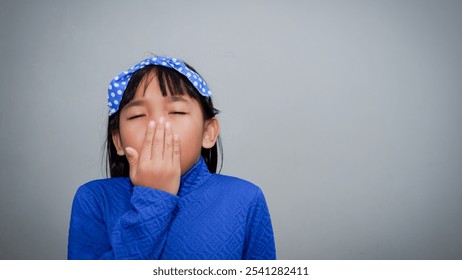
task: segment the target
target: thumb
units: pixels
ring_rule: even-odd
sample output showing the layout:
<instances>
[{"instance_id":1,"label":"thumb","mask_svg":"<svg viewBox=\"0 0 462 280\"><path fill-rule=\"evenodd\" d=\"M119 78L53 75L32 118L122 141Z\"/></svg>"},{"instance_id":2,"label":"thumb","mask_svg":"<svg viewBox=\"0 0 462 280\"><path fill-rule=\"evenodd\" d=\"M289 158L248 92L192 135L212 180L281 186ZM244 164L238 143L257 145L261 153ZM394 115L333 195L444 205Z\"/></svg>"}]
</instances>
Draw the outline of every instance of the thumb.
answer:
<instances>
[{"instance_id":1,"label":"thumb","mask_svg":"<svg viewBox=\"0 0 462 280\"><path fill-rule=\"evenodd\" d=\"M126 147L125 150L126 157L129 164L129 169L130 177L134 177L136 173L138 162L138 155L137 151L133 148L129 147Z\"/></svg>"}]
</instances>

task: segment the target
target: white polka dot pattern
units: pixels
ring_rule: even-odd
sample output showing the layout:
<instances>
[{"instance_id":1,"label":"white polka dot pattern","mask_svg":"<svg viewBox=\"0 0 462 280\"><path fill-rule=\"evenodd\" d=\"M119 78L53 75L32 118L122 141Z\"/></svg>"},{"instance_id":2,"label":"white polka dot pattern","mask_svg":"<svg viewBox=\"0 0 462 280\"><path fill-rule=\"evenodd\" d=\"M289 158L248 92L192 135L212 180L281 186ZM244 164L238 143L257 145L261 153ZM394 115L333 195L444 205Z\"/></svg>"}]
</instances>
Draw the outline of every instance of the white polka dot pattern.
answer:
<instances>
[{"instance_id":1,"label":"white polka dot pattern","mask_svg":"<svg viewBox=\"0 0 462 280\"><path fill-rule=\"evenodd\" d=\"M154 57L145 59L128 70L121 73L115 77L110 83L108 89L108 98L109 116L117 112L125 90L132 75L137 71L148 65L154 65L161 66L173 69L185 76L202 96L208 97L212 94L204 80L195 72L187 67L184 62L176 58L156 56Z\"/></svg>"}]
</instances>

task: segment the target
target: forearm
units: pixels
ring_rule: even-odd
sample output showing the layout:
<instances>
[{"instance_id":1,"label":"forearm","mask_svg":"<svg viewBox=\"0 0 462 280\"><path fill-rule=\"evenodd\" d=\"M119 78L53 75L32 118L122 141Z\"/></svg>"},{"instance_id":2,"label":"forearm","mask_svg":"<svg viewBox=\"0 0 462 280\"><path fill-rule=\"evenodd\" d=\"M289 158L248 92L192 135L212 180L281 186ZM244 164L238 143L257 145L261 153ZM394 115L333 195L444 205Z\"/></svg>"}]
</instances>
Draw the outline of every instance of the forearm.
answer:
<instances>
[{"instance_id":1,"label":"forearm","mask_svg":"<svg viewBox=\"0 0 462 280\"><path fill-rule=\"evenodd\" d=\"M170 225L174 218L178 197L165 192L143 187L134 187L129 209L116 220L114 227L109 229L101 209L102 202L87 189L83 188L77 194L73 204L68 244L68 259L158 259L161 255Z\"/></svg>"},{"instance_id":2,"label":"forearm","mask_svg":"<svg viewBox=\"0 0 462 280\"><path fill-rule=\"evenodd\" d=\"M112 246L114 253L114 257L118 259L159 259L165 243L170 225L175 215L175 211L178 201L178 197L166 192L143 187L134 187L133 196L131 200L133 210L126 213L120 218L112 232Z\"/></svg>"}]
</instances>

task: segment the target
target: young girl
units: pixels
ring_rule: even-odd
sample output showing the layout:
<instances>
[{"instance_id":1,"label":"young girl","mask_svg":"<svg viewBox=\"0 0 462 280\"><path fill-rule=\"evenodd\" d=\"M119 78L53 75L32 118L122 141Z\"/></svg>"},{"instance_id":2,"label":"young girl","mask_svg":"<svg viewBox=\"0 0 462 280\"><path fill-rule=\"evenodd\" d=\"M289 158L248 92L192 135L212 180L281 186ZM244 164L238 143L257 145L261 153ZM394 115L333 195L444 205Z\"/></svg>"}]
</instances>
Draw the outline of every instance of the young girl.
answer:
<instances>
[{"instance_id":1,"label":"young girl","mask_svg":"<svg viewBox=\"0 0 462 280\"><path fill-rule=\"evenodd\" d=\"M108 160L111 178L92 181L81 186L76 193L72 208L68 244L68 259L275 259L275 246L270 216L262 190L249 182L233 177L216 174L218 161L219 123L215 116L219 112L213 106L209 90L204 80L192 67L175 58L155 56L144 60L128 70L116 76L109 85L108 94L109 115L107 140Z\"/></svg>"}]
</instances>

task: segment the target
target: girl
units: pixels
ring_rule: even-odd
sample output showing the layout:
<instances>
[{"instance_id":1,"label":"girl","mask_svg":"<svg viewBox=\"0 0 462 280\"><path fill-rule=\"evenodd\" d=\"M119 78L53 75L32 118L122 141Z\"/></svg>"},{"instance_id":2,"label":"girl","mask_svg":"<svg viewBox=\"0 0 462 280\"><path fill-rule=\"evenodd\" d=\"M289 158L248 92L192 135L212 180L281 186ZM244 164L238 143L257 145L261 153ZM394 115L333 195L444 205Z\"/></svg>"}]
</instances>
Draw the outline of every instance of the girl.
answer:
<instances>
[{"instance_id":1,"label":"girl","mask_svg":"<svg viewBox=\"0 0 462 280\"><path fill-rule=\"evenodd\" d=\"M68 244L68 259L275 259L275 245L270 217L264 196L260 188L242 179L216 174L218 161L219 123L215 116L219 112L212 106L211 93L202 77L190 66L175 58L155 56L144 60L130 69L116 76L109 85L108 94L109 115L107 141L108 164L111 178L92 181L81 186L76 193L72 208Z\"/></svg>"}]
</instances>

